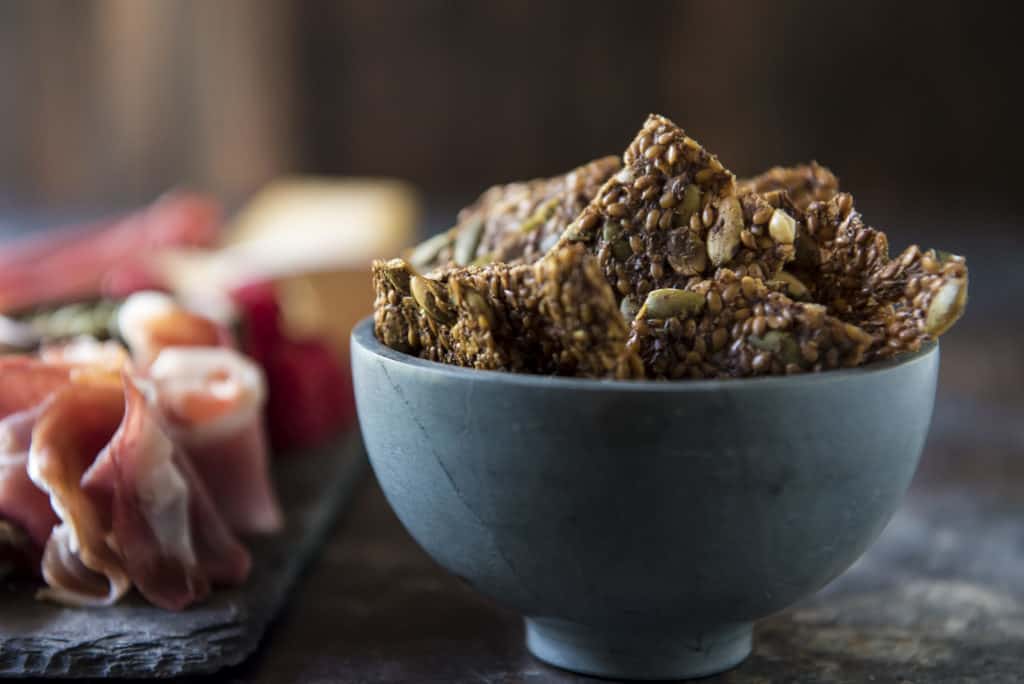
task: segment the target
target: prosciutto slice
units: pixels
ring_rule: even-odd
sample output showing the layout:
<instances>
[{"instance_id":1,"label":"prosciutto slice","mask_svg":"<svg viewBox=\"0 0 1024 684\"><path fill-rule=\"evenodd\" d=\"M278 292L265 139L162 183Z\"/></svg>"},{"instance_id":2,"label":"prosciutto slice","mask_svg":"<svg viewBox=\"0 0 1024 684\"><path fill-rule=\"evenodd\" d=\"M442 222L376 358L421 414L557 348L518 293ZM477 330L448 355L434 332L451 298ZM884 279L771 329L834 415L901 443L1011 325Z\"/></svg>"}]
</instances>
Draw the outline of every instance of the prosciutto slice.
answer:
<instances>
[{"instance_id":1,"label":"prosciutto slice","mask_svg":"<svg viewBox=\"0 0 1024 684\"><path fill-rule=\"evenodd\" d=\"M207 197L185 193L171 193L160 198L149 206L120 218L82 227L48 231L43 235L7 245L0 254L0 313L20 310L45 302L83 299L101 292L115 296L126 294L143 286L160 286L162 279L150 266L148 259L154 253L167 246L208 246L214 242L221 222L221 206Z\"/></svg>"},{"instance_id":2,"label":"prosciutto slice","mask_svg":"<svg viewBox=\"0 0 1024 684\"><path fill-rule=\"evenodd\" d=\"M27 470L27 463L32 430L39 415L41 407L35 407L21 412L12 414L0 421L0 528L0 557L14 561L17 565L38 568L42 550L53 528L59 521L51 509L49 499L30 479Z\"/></svg>"},{"instance_id":3,"label":"prosciutto slice","mask_svg":"<svg viewBox=\"0 0 1024 684\"><path fill-rule=\"evenodd\" d=\"M85 491L81 482L116 431L124 413L124 397L116 376L91 376L88 381L70 383L53 394L42 407L40 416L33 429L28 461L28 472L34 483L49 496L50 507L61 521L47 540L42 562L42 573L47 586L39 595L65 604L84 606L109 605L121 598L130 588L131 581L118 553L108 542L108 532L111 526L111 498L103 492L100 496Z\"/></svg>"},{"instance_id":4,"label":"prosciutto slice","mask_svg":"<svg viewBox=\"0 0 1024 684\"><path fill-rule=\"evenodd\" d=\"M271 481L267 443L261 412L266 399L266 384L260 368L241 354L229 348L199 347L168 347L159 353L149 370L162 420L171 436L182 446L231 527L239 533L269 533L281 529L283 518Z\"/></svg>"},{"instance_id":5,"label":"prosciutto slice","mask_svg":"<svg viewBox=\"0 0 1024 684\"><path fill-rule=\"evenodd\" d=\"M48 497L34 485L28 475L27 464L32 431L41 411L41 403L55 391L70 381L71 368L64 366L50 366L28 357L8 356L0 358L0 558L22 565L38 568L38 561L51 530L58 520L50 507Z\"/></svg>"},{"instance_id":6,"label":"prosciutto slice","mask_svg":"<svg viewBox=\"0 0 1024 684\"><path fill-rule=\"evenodd\" d=\"M134 584L147 600L165 609L179 610L208 596L211 585L237 585L247 578L251 564L250 556L221 517L201 481L181 451L161 428L150 403L140 387L144 382L126 375L124 383L124 417L107 447L82 481L83 490L101 500L109 500L113 547L122 550L125 567Z\"/></svg>"},{"instance_id":7,"label":"prosciutto slice","mask_svg":"<svg viewBox=\"0 0 1024 684\"><path fill-rule=\"evenodd\" d=\"M252 560L234 532L270 532L282 527L282 514L272 487L262 417L267 390L261 369L230 346L230 337L220 325L185 310L164 294L144 293L131 297L120 310L119 325L129 347L84 337L42 349L37 357L0 357L0 565L6 571L12 559L39 567L47 586L39 596L69 605L98 606L114 604L134 586L153 605L177 611L205 598L215 585L237 585L248 577Z\"/></svg>"},{"instance_id":8,"label":"prosciutto slice","mask_svg":"<svg viewBox=\"0 0 1024 684\"><path fill-rule=\"evenodd\" d=\"M68 364L48 364L29 356L0 356L0 420L12 414L30 409L38 405L56 390L69 382L74 368Z\"/></svg>"},{"instance_id":9,"label":"prosciutto slice","mask_svg":"<svg viewBox=\"0 0 1024 684\"><path fill-rule=\"evenodd\" d=\"M182 307L169 296L158 292L147 291L134 294L127 298L118 311L118 327L122 337L128 344L132 357L139 369L147 368L163 348L170 346L227 346L230 342L230 336L222 326L202 316L193 313Z\"/></svg>"},{"instance_id":10,"label":"prosciutto slice","mask_svg":"<svg viewBox=\"0 0 1024 684\"><path fill-rule=\"evenodd\" d=\"M266 399L266 383L261 370L252 361L230 348L230 336L218 324L185 309L162 293L144 292L131 296L119 310L118 325L122 336L128 342L134 363L152 379L161 421L174 441L181 445L233 530L242 534L275 532L282 527L282 515L271 482L263 409Z\"/></svg>"}]
</instances>

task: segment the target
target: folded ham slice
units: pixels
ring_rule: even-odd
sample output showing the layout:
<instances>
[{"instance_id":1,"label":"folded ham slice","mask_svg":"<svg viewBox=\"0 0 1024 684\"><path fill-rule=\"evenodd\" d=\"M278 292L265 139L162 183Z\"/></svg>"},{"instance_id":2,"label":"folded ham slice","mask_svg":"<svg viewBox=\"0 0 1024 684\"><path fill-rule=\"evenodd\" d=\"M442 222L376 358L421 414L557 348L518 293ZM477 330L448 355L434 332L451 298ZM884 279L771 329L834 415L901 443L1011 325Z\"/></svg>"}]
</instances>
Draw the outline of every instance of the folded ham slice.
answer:
<instances>
[{"instance_id":1,"label":"folded ham slice","mask_svg":"<svg viewBox=\"0 0 1024 684\"><path fill-rule=\"evenodd\" d=\"M48 396L69 382L72 369L68 366L50 366L30 357L16 356L0 357L0 527L0 558L31 568L38 568L38 561L51 530L58 520L50 507L48 497L34 485L28 475L27 462L32 430L41 410L40 406Z\"/></svg>"},{"instance_id":2,"label":"folded ham slice","mask_svg":"<svg viewBox=\"0 0 1024 684\"><path fill-rule=\"evenodd\" d=\"M221 221L220 205L209 198L194 194L174 192L160 198L149 206L122 217L78 228L51 230L37 237L5 245L0 255L0 312L18 311L46 302L81 300L101 293L119 297L144 286L161 286L162 276L150 266L152 255L169 246L209 246L215 240Z\"/></svg>"},{"instance_id":3,"label":"folded ham slice","mask_svg":"<svg viewBox=\"0 0 1024 684\"><path fill-rule=\"evenodd\" d=\"M221 517L200 480L179 447L162 431L152 405L140 388L145 380L97 374L80 378L54 394L45 405L33 431L28 468L34 482L49 495L51 506L62 521L48 539L42 563L47 588L40 595L69 605L107 605L116 602L133 584L147 600L164 609L179 610L207 596L212 585L233 585L244 581L250 570L251 558Z\"/></svg>"},{"instance_id":4,"label":"folded ham slice","mask_svg":"<svg viewBox=\"0 0 1024 684\"><path fill-rule=\"evenodd\" d=\"M234 532L270 532L282 527L282 515L271 485L262 416L267 390L261 369L230 346L230 337L222 326L186 310L161 293L142 293L129 298L119 313L119 328L131 351L117 343L81 338L41 349L38 357L0 357L0 563L6 570L13 558L34 560L47 585L39 596L70 605L112 605L134 586L152 604L175 611L207 597L213 585L236 585L247 578L252 560Z\"/></svg>"},{"instance_id":5,"label":"folded ham slice","mask_svg":"<svg viewBox=\"0 0 1024 684\"><path fill-rule=\"evenodd\" d=\"M47 541L42 563L42 574L48 586L39 596L70 605L88 606L110 605L122 597L130 588L131 582L120 556L108 542L108 532L111 526L111 496L86 492L82 485L83 479L113 436L124 415L124 396L116 375L92 376L86 381L70 383L57 391L45 402L32 433L27 469L34 483L47 494L53 511L61 520Z\"/></svg>"},{"instance_id":6,"label":"folded ham slice","mask_svg":"<svg viewBox=\"0 0 1024 684\"><path fill-rule=\"evenodd\" d=\"M242 534L275 532L282 527L282 514L271 483L263 410L266 399L266 384L261 370L252 361L230 348L230 337L222 326L187 310L163 293L145 292L133 294L120 308L117 327L128 344L137 368L144 369L154 384L156 401L164 427L184 450L233 530Z\"/></svg>"},{"instance_id":7,"label":"folded ham slice","mask_svg":"<svg viewBox=\"0 0 1024 684\"><path fill-rule=\"evenodd\" d=\"M56 390L70 381L73 367L67 364L49 364L28 356L0 356L0 420L11 414L30 409L38 405Z\"/></svg>"},{"instance_id":8,"label":"folded ham slice","mask_svg":"<svg viewBox=\"0 0 1024 684\"><path fill-rule=\"evenodd\" d=\"M51 509L49 499L28 477L27 463L32 430L41 411L41 407L37 406L8 416L0 420L0 524L3 528L0 532L0 558L5 558L29 569L38 570L42 550L53 528L59 521Z\"/></svg>"},{"instance_id":9,"label":"folded ham slice","mask_svg":"<svg viewBox=\"0 0 1024 684\"><path fill-rule=\"evenodd\" d=\"M125 300L118 311L118 328L121 336L127 343L137 367L141 369L147 368L161 350L169 346L224 346L230 344L230 336L224 328L211 320L187 310L166 294L150 291L144 291L132 295Z\"/></svg>"},{"instance_id":10,"label":"folded ham slice","mask_svg":"<svg viewBox=\"0 0 1024 684\"><path fill-rule=\"evenodd\" d=\"M162 420L172 438L182 446L231 527L239 533L267 533L279 530L283 522L281 510L272 486L262 410L266 399L266 385L261 368L233 349L209 347L168 347L159 353L149 370Z\"/></svg>"},{"instance_id":11,"label":"folded ham slice","mask_svg":"<svg viewBox=\"0 0 1024 684\"><path fill-rule=\"evenodd\" d=\"M250 569L252 559L219 514L203 484L179 448L161 428L150 401L143 392L146 382L126 375L124 385L124 418L106 449L82 480L83 489L98 498L111 497L112 544L122 551L125 566L132 581L147 600L165 609L179 610L206 597L212 585L235 585L245 581Z\"/></svg>"}]
</instances>

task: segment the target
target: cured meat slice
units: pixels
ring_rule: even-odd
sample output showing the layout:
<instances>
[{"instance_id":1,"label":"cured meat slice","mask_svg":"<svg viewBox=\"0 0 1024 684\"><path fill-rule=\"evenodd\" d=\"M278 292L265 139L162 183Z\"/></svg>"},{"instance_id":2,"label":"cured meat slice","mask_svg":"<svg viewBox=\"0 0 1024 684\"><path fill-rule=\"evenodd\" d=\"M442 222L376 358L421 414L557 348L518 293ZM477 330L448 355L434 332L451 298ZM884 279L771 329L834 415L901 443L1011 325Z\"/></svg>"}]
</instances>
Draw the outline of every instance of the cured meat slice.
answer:
<instances>
[{"instance_id":1,"label":"cured meat slice","mask_svg":"<svg viewBox=\"0 0 1024 684\"><path fill-rule=\"evenodd\" d=\"M94 465L97 456L106 446L120 423L124 408L123 393L114 375L103 378L96 376L85 382L71 383L57 391L44 405L32 433L27 470L34 483L47 494L53 511L61 520L47 541L42 562L42 574L48 586L39 596L70 605L86 606L109 605L120 599L130 588L131 582L120 556L108 542L111 514L111 498L84 491L81 484L85 475Z\"/></svg>"},{"instance_id":2,"label":"cured meat slice","mask_svg":"<svg viewBox=\"0 0 1024 684\"><path fill-rule=\"evenodd\" d=\"M164 425L175 442L181 445L231 528L240 533L267 533L281 529L282 516L270 478L267 443L262 418L262 409L266 399L266 384L260 368L238 352L225 348L197 347L171 347L162 350L150 368L150 377L156 389L156 399Z\"/></svg>"},{"instance_id":3,"label":"cured meat slice","mask_svg":"<svg viewBox=\"0 0 1024 684\"><path fill-rule=\"evenodd\" d=\"M31 408L39 404L55 391L69 382L72 374L72 366L63 364L48 364L27 356L11 356L0 357L0 419Z\"/></svg>"},{"instance_id":4,"label":"cured meat slice","mask_svg":"<svg viewBox=\"0 0 1024 684\"><path fill-rule=\"evenodd\" d=\"M53 528L59 521L51 508L47 495L34 484L28 476L27 462L32 430L40 412L39 406L0 419L0 522L4 527L4 533L0 533L0 558L8 558L37 569L42 550Z\"/></svg>"},{"instance_id":5,"label":"cured meat slice","mask_svg":"<svg viewBox=\"0 0 1024 684\"><path fill-rule=\"evenodd\" d=\"M208 246L214 242L221 222L221 210L217 203L204 196L184 193L171 193L142 209L118 219L80 228L50 232L44 236L5 246L0 258L0 312L17 311L48 302L84 299L102 292L113 295L123 295L144 285L151 287L160 285L160 276L150 268L146 258L153 250L168 246Z\"/></svg>"},{"instance_id":6,"label":"cured meat slice","mask_svg":"<svg viewBox=\"0 0 1024 684\"><path fill-rule=\"evenodd\" d=\"M230 336L224 328L207 318L191 312L181 306L171 297L163 293L148 291L134 294L125 300L118 313L118 328L121 336L127 343L134 361L140 369L147 368L165 346L221 346L230 344Z\"/></svg>"},{"instance_id":7,"label":"cured meat slice","mask_svg":"<svg viewBox=\"0 0 1024 684\"><path fill-rule=\"evenodd\" d=\"M181 451L161 428L150 401L142 391L146 381L124 376L124 416L109 444L82 480L82 489L98 500L110 500L111 542L122 553L125 570L142 595L156 606L171 610L180 610L208 595L211 585L234 585L245 581L251 566L251 558L220 515L197 474Z\"/></svg>"},{"instance_id":8,"label":"cured meat slice","mask_svg":"<svg viewBox=\"0 0 1024 684\"><path fill-rule=\"evenodd\" d=\"M29 478L27 464L31 433L46 398L70 381L71 368L64 366L51 366L28 357L10 356L0 358L0 526L0 558L37 568L43 547L53 527L58 521L51 508L48 497Z\"/></svg>"}]
</instances>

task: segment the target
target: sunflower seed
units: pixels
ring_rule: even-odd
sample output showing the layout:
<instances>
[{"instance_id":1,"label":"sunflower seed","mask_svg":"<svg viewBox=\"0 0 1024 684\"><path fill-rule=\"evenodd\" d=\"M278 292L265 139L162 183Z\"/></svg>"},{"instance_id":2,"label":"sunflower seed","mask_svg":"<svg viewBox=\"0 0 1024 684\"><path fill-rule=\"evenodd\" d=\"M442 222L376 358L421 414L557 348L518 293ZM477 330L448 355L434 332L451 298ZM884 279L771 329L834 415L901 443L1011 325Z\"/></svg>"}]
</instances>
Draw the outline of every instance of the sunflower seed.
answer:
<instances>
[{"instance_id":1,"label":"sunflower seed","mask_svg":"<svg viewBox=\"0 0 1024 684\"><path fill-rule=\"evenodd\" d=\"M620 303L620 310L623 316L627 320L631 320L635 318L639 309L635 299L632 296L626 295Z\"/></svg>"},{"instance_id":2,"label":"sunflower seed","mask_svg":"<svg viewBox=\"0 0 1024 684\"><path fill-rule=\"evenodd\" d=\"M926 313L925 323L926 331L930 334L936 336L943 334L957 321L962 314L966 304L967 292L967 279L955 279L944 282L933 296Z\"/></svg>"},{"instance_id":3,"label":"sunflower seed","mask_svg":"<svg viewBox=\"0 0 1024 684\"><path fill-rule=\"evenodd\" d=\"M735 255L740 245L740 234L743 230L743 212L738 200L734 197L728 197L720 202L718 221L710 228L707 239L707 251L711 262L715 267L719 267L729 262Z\"/></svg>"},{"instance_id":4,"label":"sunflower seed","mask_svg":"<svg viewBox=\"0 0 1024 684\"><path fill-rule=\"evenodd\" d=\"M776 274L775 280L781 283L784 287L788 296L795 300L808 300L810 297L810 293L807 287L797 277L790 273L783 270Z\"/></svg>"},{"instance_id":5,"label":"sunflower seed","mask_svg":"<svg viewBox=\"0 0 1024 684\"><path fill-rule=\"evenodd\" d=\"M793 244L796 236L796 222L791 216L781 209L775 209L769 223L769 232L773 239L782 244Z\"/></svg>"}]
</instances>

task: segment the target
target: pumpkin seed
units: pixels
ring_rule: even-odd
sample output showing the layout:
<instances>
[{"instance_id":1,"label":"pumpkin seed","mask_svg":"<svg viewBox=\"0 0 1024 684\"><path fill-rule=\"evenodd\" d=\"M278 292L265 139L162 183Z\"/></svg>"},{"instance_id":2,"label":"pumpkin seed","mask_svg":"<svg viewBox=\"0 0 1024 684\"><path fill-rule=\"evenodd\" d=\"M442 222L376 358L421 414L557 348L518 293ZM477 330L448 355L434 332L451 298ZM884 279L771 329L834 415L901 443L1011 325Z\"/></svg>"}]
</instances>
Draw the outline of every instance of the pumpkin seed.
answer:
<instances>
[{"instance_id":1,"label":"pumpkin seed","mask_svg":"<svg viewBox=\"0 0 1024 684\"><path fill-rule=\"evenodd\" d=\"M934 252L935 258L940 264L946 264L955 261L959 261L963 259L957 255L947 251L934 249L930 251Z\"/></svg>"},{"instance_id":2,"label":"pumpkin seed","mask_svg":"<svg viewBox=\"0 0 1024 684\"><path fill-rule=\"evenodd\" d=\"M770 330L762 336L749 335L748 340L751 346L763 351L770 351L781 361L785 364L792 364L804 365L804 360L798 344L791 333L778 330Z\"/></svg>"},{"instance_id":3,"label":"pumpkin seed","mask_svg":"<svg viewBox=\"0 0 1024 684\"><path fill-rule=\"evenodd\" d=\"M466 307L477 319L481 326L489 330L493 330L495 326L495 315L490 305L481 293L469 287L464 287L461 292L462 298Z\"/></svg>"},{"instance_id":4,"label":"pumpkin seed","mask_svg":"<svg viewBox=\"0 0 1024 684\"><path fill-rule=\"evenodd\" d=\"M454 237L455 227L445 232L432 237L422 242L414 248L409 257L409 261L417 268L424 268L433 264L439 256L440 252L452 243Z\"/></svg>"},{"instance_id":5,"label":"pumpkin seed","mask_svg":"<svg viewBox=\"0 0 1024 684\"><path fill-rule=\"evenodd\" d=\"M602 229L602 237L605 242L610 243L614 242L621 234L623 230L622 224L618 221L610 219L604 222Z\"/></svg>"},{"instance_id":6,"label":"pumpkin seed","mask_svg":"<svg viewBox=\"0 0 1024 684\"><path fill-rule=\"evenodd\" d=\"M680 275L689 276L699 275L703 273L707 265L708 255L705 244L697 235L690 234L686 243L686 251L682 254L668 254L666 259L673 269Z\"/></svg>"},{"instance_id":7,"label":"pumpkin seed","mask_svg":"<svg viewBox=\"0 0 1024 684\"><path fill-rule=\"evenodd\" d=\"M628 241L624 239L620 239L611 244L611 251L613 255L617 260L624 261L630 257L633 253Z\"/></svg>"},{"instance_id":8,"label":"pumpkin seed","mask_svg":"<svg viewBox=\"0 0 1024 684\"><path fill-rule=\"evenodd\" d=\"M548 200L538 207L524 223L519 226L519 232L523 234L528 234L538 229L542 226L553 216L558 205L562 199L559 195Z\"/></svg>"},{"instance_id":9,"label":"pumpkin seed","mask_svg":"<svg viewBox=\"0 0 1024 684\"><path fill-rule=\"evenodd\" d=\"M638 318L666 319L676 317L682 317L687 318L695 316L703 311L706 301L704 296L695 292L670 288L651 291L637 315Z\"/></svg>"},{"instance_id":10,"label":"pumpkin seed","mask_svg":"<svg viewBox=\"0 0 1024 684\"><path fill-rule=\"evenodd\" d=\"M448 302L447 290L443 284L425 277L413 275L410 279L410 288L412 296L427 316L439 323L449 324L455 321L457 317Z\"/></svg>"},{"instance_id":11,"label":"pumpkin seed","mask_svg":"<svg viewBox=\"0 0 1024 684\"><path fill-rule=\"evenodd\" d=\"M410 294L410 270L404 260L397 258L388 261L384 266L383 273L385 277L395 290L403 294Z\"/></svg>"},{"instance_id":12,"label":"pumpkin seed","mask_svg":"<svg viewBox=\"0 0 1024 684\"><path fill-rule=\"evenodd\" d=\"M482 238L484 230L484 222L482 218L477 217L471 219L459 228L455 238L453 253L454 261L460 265L466 265L473 261Z\"/></svg>"}]
</instances>

